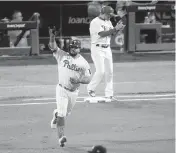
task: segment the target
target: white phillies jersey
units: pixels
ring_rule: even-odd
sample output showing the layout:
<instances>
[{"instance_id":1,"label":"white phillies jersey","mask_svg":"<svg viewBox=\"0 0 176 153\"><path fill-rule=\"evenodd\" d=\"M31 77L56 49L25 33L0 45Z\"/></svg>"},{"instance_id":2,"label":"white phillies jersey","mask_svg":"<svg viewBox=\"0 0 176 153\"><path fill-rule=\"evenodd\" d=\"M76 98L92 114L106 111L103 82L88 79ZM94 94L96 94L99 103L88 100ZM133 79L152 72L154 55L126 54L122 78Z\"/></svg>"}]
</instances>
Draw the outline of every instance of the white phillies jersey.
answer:
<instances>
[{"instance_id":1,"label":"white phillies jersey","mask_svg":"<svg viewBox=\"0 0 176 153\"><path fill-rule=\"evenodd\" d=\"M89 32L90 30L91 43L94 44L106 44L110 45L111 36L103 37L101 37L97 34L102 31L106 31L114 28L113 27L113 26L110 20L105 20L101 19L98 17L94 18L90 23Z\"/></svg>"},{"instance_id":2,"label":"white phillies jersey","mask_svg":"<svg viewBox=\"0 0 176 153\"><path fill-rule=\"evenodd\" d=\"M57 50L53 55L56 59L58 64L58 78L59 84L60 84L65 87L66 87L71 90L76 90L81 85L79 84L73 84L70 82L70 78L78 78L85 76L90 76L91 74L90 70L90 66L86 60L79 54L77 57L73 57L69 55L70 54L64 51L59 48Z\"/></svg>"}]
</instances>

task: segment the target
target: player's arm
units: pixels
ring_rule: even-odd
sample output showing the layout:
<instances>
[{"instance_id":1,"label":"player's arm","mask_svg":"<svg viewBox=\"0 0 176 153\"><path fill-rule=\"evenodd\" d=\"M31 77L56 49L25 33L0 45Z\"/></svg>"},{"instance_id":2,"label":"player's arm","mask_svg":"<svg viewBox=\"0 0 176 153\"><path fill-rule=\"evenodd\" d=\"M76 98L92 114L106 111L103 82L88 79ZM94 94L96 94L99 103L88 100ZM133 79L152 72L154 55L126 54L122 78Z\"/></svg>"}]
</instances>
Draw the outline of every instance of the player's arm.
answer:
<instances>
[{"instance_id":1,"label":"player's arm","mask_svg":"<svg viewBox=\"0 0 176 153\"><path fill-rule=\"evenodd\" d=\"M81 77L79 79L77 78L70 78L71 83L76 84L89 84L91 80L91 72L89 64L86 62L85 65L84 69L83 67L82 70L79 72L81 73Z\"/></svg>"},{"instance_id":2,"label":"player's arm","mask_svg":"<svg viewBox=\"0 0 176 153\"><path fill-rule=\"evenodd\" d=\"M101 37L105 37L115 34L113 33L117 33L119 31L123 30L124 26L125 27L121 21L119 22L118 22L116 26L113 28L109 30L105 31L101 31L97 34Z\"/></svg>"},{"instance_id":3,"label":"player's arm","mask_svg":"<svg viewBox=\"0 0 176 153\"><path fill-rule=\"evenodd\" d=\"M55 26L53 29L49 28L49 34L50 38L49 36L49 42L48 46L51 51L52 51L53 55L57 60L58 61L60 61L62 57L67 53L65 52L59 48L57 44L55 39L56 39L57 32L56 31Z\"/></svg>"},{"instance_id":4,"label":"player's arm","mask_svg":"<svg viewBox=\"0 0 176 153\"><path fill-rule=\"evenodd\" d=\"M80 83L83 84L89 84L91 80L91 71L90 66L86 60L85 65L85 66L82 77L81 76Z\"/></svg>"},{"instance_id":5,"label":"player's arm","mask_svg":"<svg viewBox=\"0 0 176 153\"><path fill-rule=\"evenodd\" d=\"M84 84L89 84L91 80L91 70L89 69L87 69L84 76L80 79L79 83Z\"/></svg>"},{"instance_id":6,"label":"player's arm","mask_svg":"<svg viewBox=\"0 0 176 153\"><path fill-rule=\"evenodd\" d=\"M55 37L56 39L56 32L55 28L51 29L53 28L49 28L49 42L48 46L49 48L53 53L57 52L58 48L59 49L56 42Z\"/></svg>"}]
</instances>

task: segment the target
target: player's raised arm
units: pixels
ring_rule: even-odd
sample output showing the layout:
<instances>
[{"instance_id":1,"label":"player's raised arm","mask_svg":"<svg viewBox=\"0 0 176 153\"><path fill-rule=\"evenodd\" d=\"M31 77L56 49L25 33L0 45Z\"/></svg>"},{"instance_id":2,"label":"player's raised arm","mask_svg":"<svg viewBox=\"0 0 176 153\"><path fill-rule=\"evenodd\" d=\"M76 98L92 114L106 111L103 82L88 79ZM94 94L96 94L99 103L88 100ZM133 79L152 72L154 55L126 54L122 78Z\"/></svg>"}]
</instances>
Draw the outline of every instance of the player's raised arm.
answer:
<instances>
[{"instance_id":1,"label":"player's raised arm","mask_svg":"<svg viewBox=\"0 0 176 153\"><path fill-rule=\"evenodd\" d=\"M50 39L49 37L49 42L48 46L51 51L53 52L53 56L58 60L56 61L60 61L61 58L63 58L61 57L67 53L65 52L59 48L57 44L55 39L56 39L57 32L55 27L52 28L49 28L49 35Z\"/></svg>"},{"instance_id":2,"label":"player's raised arm","mask_svg":"<svg viewBox=\"0 0 176 153\"><path fill-rule=\"evenodd\" d=\"M54 52L55 52L59 49L55 40L56 36L56 31L55 27L51 28L49 26L48 30L49 28L49 44L48 45L51 51Z\"/></svg>"}]
</instances>

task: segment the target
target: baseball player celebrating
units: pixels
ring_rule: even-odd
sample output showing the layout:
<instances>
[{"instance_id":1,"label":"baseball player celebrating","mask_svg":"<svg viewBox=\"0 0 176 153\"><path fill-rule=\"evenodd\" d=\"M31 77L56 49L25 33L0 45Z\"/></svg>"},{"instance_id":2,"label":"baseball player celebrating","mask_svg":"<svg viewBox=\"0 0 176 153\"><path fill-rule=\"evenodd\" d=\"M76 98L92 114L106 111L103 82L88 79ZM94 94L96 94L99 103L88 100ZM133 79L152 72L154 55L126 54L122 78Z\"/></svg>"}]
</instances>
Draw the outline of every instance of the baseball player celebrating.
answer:
<instances>
[{"instance_id":1,"label":"baseball player celebrating","mask_svg":"<svg viewBox=\"0 0 176 153\"><path fill-rule=\"evenodd\" d=\"M88 92L89 96L94 97L95 97L95 91L97 87L100 83L105 73L105 83L106 81L105 96L106 98L110 98L112 101L113 95L113 65L112 54L110 46L111 35L115 34L119 31L123 29L124 27L123 23L120 20L114 28L110 20L111 17L115 17L118 16L114 14L114 10L109 6L104 6L101 10L101 12L99 16L95 18L91 21L89 31L90 29L91 45L91 56L95 66L96 70L96 71L91 81L87 87Z\"/></svg>"},{"instance_id":2,"label":"baseball player celebrating","mask_svg":"<svg viewBox=\"0 0 176 153\"><path fill-rule=\"evenodd\" d=\"M50 41L49 42L49 47L53 53L53 55L57 61L58 65L58 83L56 89L56 99L57 107L58 108L53 111L53 118L51 122L51 128L57 128L59 146L64 147L67 140L65 134L64 136L65 120L66 116L70 114L72 109L75 105L79 90L78 89L81 83L82 84L88 84L90 81L91 74L90 69L90 67L87 61L79 54L81 45L81 42L78 40L71 40L69 46L69 52L66 52L62 50L58 47L56 43L55 38L56 33L54 28L49 28Z\"/></svg>"}]
</instances>

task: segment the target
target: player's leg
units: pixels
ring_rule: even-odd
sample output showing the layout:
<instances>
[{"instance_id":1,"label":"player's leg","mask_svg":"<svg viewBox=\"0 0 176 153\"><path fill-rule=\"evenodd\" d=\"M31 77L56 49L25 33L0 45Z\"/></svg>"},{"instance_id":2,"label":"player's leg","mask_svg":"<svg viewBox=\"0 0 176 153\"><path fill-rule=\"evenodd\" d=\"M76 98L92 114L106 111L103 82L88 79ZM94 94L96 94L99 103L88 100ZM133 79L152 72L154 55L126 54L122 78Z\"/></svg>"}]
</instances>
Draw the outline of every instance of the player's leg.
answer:
<instances>
[{"instance_id":1,"label":"player's leg","mask_svg":"<svg viewBox=\"0 0 176 153\"><path fill-rule=\"evenodd\" d=\"M57 133L59 141L59 145L62 147L64 146L66 141L66 137L64 135L65 123L65 119L67 114L68 100L67 93L66 93L67 91L58 85L57 88L56 93L57 109L57 116L56 120L57 126Z\"/></svg>"},{"instance_id":2,"label":"player's leg","mask_svg":"<svg viewBox=\"0 0 176 153\"><path fill-rule=\"evenodd\" d=\"M105 67L105 86L106 84L105 91L105 97L112 97L113 95L113 64L112 53L110 49L108 50L107 51L107 56L106 54L105 65L104 63Z\"/></svg>"},{"instance_id":3,"label":"player's leg","mask_svg":"<svg viewBox=\"0 0 176 153\"><path fill-rule=\"evenodd\" d=\"M62 103L62 104L60 103L59 102L57 107L60 109L58 109L57 122L58 135L59 141L60 146L63 147L65 144L67 140L65 135L64 137L65 122L66 118L66 116L70 115L72 110L75 105L78 94L77 90L76 92L69 92L68 90L67 94L68 98L62 97L59 98Z\"/></svg>"},{"instance_id":4,"label":"player's leg","mask_svg":"<svg viewBox=\"0 0 176 153\"><path fill-rule=\"evenodd\" d=\"M56 108L53 112L53 117L51 121L51 127L52 129L56 129L57 127L57 113L58 115L57 110ZM57 105L57 100L59 96L60 98L59 86L58 84L56 87L56 103Z\"/></svg>"},{"instance_id":5,"label":"player's leg","mask_svg":"<svg viewBox=\"0 0 176 153\"><path fill-rule=\"evenodd\" d=\"M96 51L92 51L91 56L95 66L96 71L95 72L90 83L89 83L87 87L88 92L88 94L90 90L91 91L95 92L96 89L98 85L99 85L103 78L105 70L104 72L104 58L105 60L104 54L99 51L100 50L94 50ZM91 96L90 93L89 95Z\"/></svg>"},{"instance_id":6,"label":"player's leg","mask_svg":"<svg viewBox=\"0 0 176 153\"><path fill-rule=\"evenodd\" d=\"M69 98L67 110L67 116L70 115L72 110L76 103L76 100L78 96L78 91L74 91L76 92L69 92Z\"/></svg>"},{"instance_id":7,"label":"player's leg","mask_svg":"<svg viewBox=\"0 0 176 153\"><path fill-rule=\"evenodd\" d=\"M64 136L65 120L65 116L66 118L67 113L68 99L64 97L59 97L57 101L57 122L56 120L57 124L57 129L58 137L59 139Z\"/></svg>"},{"instance_id":8,"label":"player's leg","mask_svg":"<svg viewBox=\"0 0 176 153\"><path fill-rule=\"evenodd\" d=\"M51 121L51 127L52 129L56 129L57 127L57 110L56 108L53 112L53 117Z\"/></svg>"}]
</instances>

